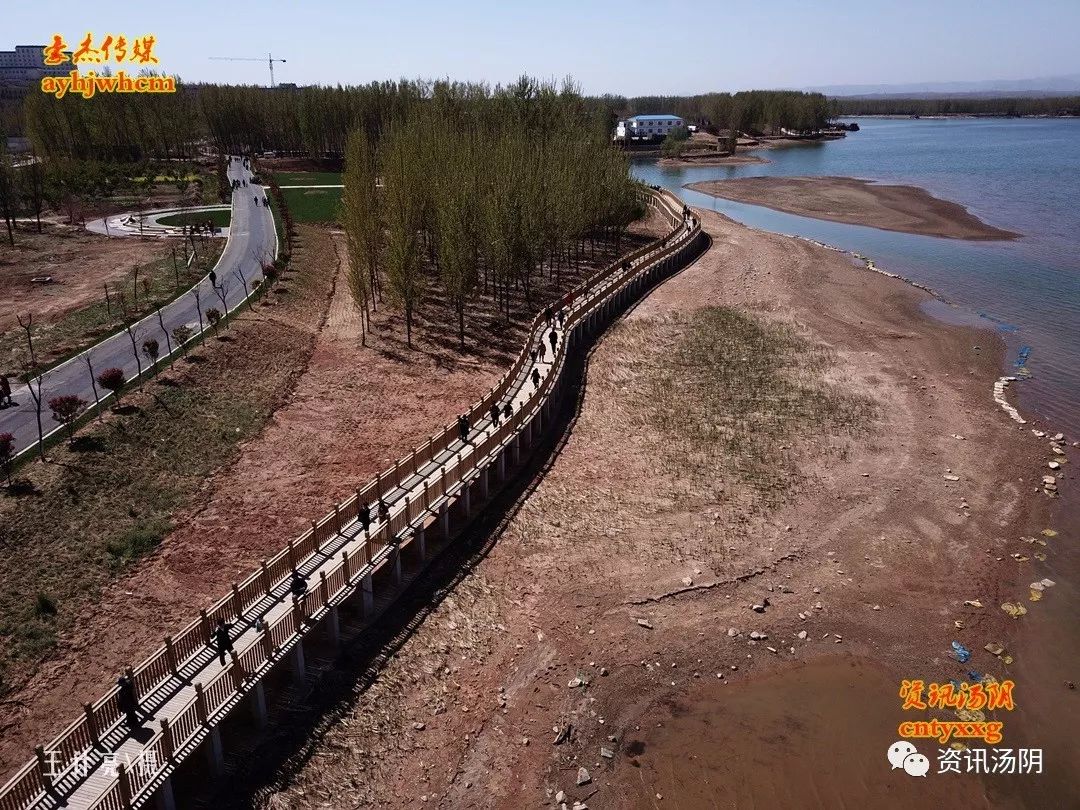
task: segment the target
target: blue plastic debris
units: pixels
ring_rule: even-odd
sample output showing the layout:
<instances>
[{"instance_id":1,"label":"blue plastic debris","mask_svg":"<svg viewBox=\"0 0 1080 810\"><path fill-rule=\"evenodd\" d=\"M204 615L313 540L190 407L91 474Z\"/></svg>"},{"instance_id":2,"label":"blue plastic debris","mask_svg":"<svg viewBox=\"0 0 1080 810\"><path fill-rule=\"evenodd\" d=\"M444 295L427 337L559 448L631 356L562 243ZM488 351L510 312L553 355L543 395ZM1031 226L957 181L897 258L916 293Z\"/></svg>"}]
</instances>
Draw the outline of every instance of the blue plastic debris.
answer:
<instances>
[{"instance_id":1,"label":"blue plastic debris","mask_svg":"<svg viewBox=\"0 0 1080 810\"><path fill-rule=\"evenodd\" d=\"M971 658L971 652L958 641L953 641L951 646L959 663L965 663Z\"/></svg>"}]
</instances>

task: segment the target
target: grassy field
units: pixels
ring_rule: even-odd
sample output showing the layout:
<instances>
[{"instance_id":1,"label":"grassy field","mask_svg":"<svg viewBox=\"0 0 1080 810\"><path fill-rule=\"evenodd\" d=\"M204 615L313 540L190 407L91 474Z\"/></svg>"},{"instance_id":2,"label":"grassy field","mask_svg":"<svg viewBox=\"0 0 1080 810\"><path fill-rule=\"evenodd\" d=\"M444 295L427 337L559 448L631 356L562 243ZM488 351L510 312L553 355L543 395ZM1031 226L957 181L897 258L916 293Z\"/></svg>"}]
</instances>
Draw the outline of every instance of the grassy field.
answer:
<instances>
[{"instance_id":1,"label":"grassy field","mask_svg":"<svg viewBox=\"0 0 1080 810\"><path fill-rule=\"evenodd\" d=\"M178 227L189 225L204 225L209 220L217 227L228 227L231 219L231 209L222 209L212 211L190 212L175 214L159 218L158 222L163 225Z\"/></svg>"},{"instance_id":2,"label":"grassy field","mask_svg":"<svg viewBox=\"0 0 1080 810\"><path fill-rule=\"evenodd\" d=\"M295 185L339 185L343 182L341 173L327 172L274 172L273 177L280 186Z\"/></svg>"},{"instance_id":3,"label":"grassy field","mask_svg":"<svg viewBox=\"0 0 1080 810\"><path fill-rule=\"evenodd\" d=\"M295 222L300 223L323 223L336 221L337 213L341 198L341 189L282 189L287 204Z\"/></svg>"}]
</instances>

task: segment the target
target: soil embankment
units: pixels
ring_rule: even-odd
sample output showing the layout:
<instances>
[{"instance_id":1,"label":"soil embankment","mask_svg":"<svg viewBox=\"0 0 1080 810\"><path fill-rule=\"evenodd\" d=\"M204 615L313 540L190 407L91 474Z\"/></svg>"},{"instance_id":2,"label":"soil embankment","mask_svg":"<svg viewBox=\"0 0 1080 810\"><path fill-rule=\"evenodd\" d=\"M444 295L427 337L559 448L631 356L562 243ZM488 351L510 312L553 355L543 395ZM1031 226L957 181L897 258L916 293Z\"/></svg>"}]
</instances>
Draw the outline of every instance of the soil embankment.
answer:
<instances>
[{"instance_id":1,"label":"soil embankment","mask_svg":"<svg viewBox=\"0 0 1080 810\"><path fill-rule=\"evenodd\" d=\"M855 178L854 177L755 177L692 183L688 188L718 197L744 203L763 206L787 213L848 224L860 225L913 234L968 240L1006 240L1018 238L1019 234L993 227L973 215L962 205L935 197L922 188L903 185L888 185Z\"/></svg>"},{"instance_id":2,"label":"soil embankment","mask_svg":"<svg viewBox=\"0 0 1080 810\"><path fill-rule=\"evenodd\" d=\"M710 212L700 212L714 245L696 264L662 285L606 336L592 354L581 408L558 455L486 555L398 648L372 686L348 701L334 724L259 791L259 802L302 808L348 803L375 806L528 807L587 801L589 808L726 806L738 803L784 806L1010 806L1063 798L1077 765L1075 749L1046 741L1046 773L1025 779L932 774L925 780L890 771L885 752L897 733L900 679L966 680L968 670L1009 678L1009 664L982 649L993 640L1012 650L1023 625L997 607L1007 600L1029 603L1026 583L1048 575L1038 555L1054 557L1057 539L1044 535L1051 501L1033 493L1046 462L1046 443L1011 421L990 399L1002 348L993 334L932 322L918 310L926 294L894 279L869 274L840 254L784 237L753 231ZM1025 707L1073 697L1058 682L1018 684L1016 713L1000 712L1007 747L1021 745ZM954 638L975 652L964 666L949 654ZM921 745L936 769L936 743Z\"/></svg>"}]
</instances>

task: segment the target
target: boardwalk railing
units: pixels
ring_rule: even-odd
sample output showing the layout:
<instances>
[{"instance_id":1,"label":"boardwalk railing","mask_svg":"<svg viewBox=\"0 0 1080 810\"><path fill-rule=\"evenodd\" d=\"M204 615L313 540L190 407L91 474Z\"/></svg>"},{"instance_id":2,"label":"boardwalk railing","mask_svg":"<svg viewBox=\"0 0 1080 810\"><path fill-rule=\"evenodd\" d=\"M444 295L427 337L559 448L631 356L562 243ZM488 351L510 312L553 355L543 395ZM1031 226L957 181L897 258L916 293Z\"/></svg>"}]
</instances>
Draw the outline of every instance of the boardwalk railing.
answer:
<instances>
[{"instance_id":1,"label":"boardwalk railing","mask_svg":"<svg viewBox=\"0 0 1080 810\"><path fill-rule=\"evenodd\" d=\"M424 558L425 530L437 527L448 538L450 505L458 505L468 520L474 484L486 498L490 471L505 481L507 458L514 464L547 423L561 394L567 350L604 326L653 283L696 257L704 238L697 221L672 194L654 189L643 192L644 201L671 221L671 233L618 259L576 287L569 296L561 337L539 385L530 391L531 352L549 328L542 313L533 318L528 340L503 378L467 412L470 425L484 425L473 441L461 442L456 423L447 425L375 477L259 567L174 636L167 637L155 653L129 672L142 705L161 707L160 729L139 742L130 741L114 688L84 710L52 742L35 750L35 756L0 791L0 810L70 806L114 810L140 807L164 788L172 805L170 776L177 766L208 737L220 754L219 723L250 693L266 713L262 678L290 653L302 671L304 636L327 618L337 635L337 605L361 593L365 618L372 609L372 574L389 564L400 582L401 548L413 545ZM218 668L212 642L217 620L244 627L227 664ZM369 530L359 528L360 509L384 501L390 513L373 520ZM493 404L516 403L511 417L494 424L487 416ZM301 597L290 597L292 572L306 572L311 580ZM120 749L137 752L137 763L115 761Z\"/></svg>"}]
</instances>

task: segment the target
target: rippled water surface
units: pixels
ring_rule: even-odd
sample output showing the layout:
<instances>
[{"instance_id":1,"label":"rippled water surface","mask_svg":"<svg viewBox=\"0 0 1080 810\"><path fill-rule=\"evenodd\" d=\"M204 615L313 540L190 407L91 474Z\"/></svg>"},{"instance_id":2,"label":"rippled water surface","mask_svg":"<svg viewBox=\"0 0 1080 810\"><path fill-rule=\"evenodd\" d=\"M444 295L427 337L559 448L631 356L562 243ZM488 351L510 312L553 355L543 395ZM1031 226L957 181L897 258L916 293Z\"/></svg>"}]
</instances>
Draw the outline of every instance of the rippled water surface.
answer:
<instances>
[{"instance_id":1,"label":"rippled water surface","mask_svg":"<svg viewBox=\"0 0 1080 810\"><path fill-rule=\"evenodd\" d=\"M931 287L967 313L981 315L1002 331L1010 350L1005 369L1011 374L1021 348L1031 347L1027 367L1033 376L1019 387L1022 408L1062 430L1080 434L1080 120L865 120L859 120L862 130L842 140L761 152L771 163L751 166L675 168L660 167L653 161L634 162L634 173L643 181L672 189L693 205L714 209L753 227L810 237L873 257L878 265ZM1008 242L973 242L911 235L811 219L718 199L682 187L696 181L762 175L838 175L922 186L935 195L961 203L989 224L1024 234L1022 239Z\"/></svg>"}]
</instances>

